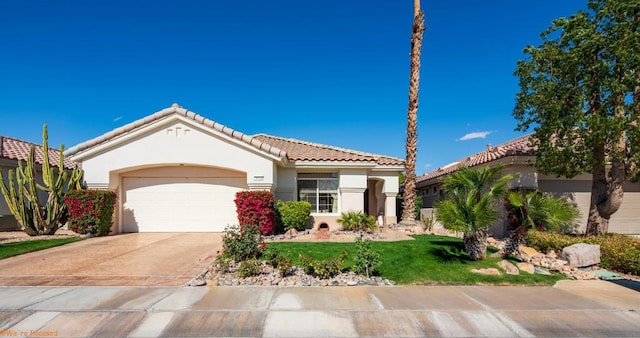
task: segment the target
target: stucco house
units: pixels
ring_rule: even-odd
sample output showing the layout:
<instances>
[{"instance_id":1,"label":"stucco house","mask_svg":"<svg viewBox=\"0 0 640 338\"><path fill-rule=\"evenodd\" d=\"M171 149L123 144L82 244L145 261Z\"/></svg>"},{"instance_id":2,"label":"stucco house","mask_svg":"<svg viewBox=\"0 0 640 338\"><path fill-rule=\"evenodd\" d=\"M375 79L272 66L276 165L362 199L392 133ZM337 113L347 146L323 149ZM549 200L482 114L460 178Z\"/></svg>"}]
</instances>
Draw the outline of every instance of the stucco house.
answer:
<instances>
[{"instance_id":1,"label":"stucco house","mask_svg":"<svg viewBox=\"0 0 640 338\"><path fill-rule=\"evenodd\" d=\"M42 183L42 175L39 167L43 162L43 146L10 137L0 136L0 170L7 181L9 170L15 170L18 166L18 161L23 161L25 165L30 152L31 147L35 145L35 151L36 173L39 177L38 181ZM20 228L15 218L11 213L6 203L4 196L0 192L0 231L8 231L19 230ZM55 167L58 165L60 152L57 149L49 148L49 154L50 164ZM71 170L80 164L65 157L64 165L65 169ZM41 200L47 197L46 193L41 192Z\"/></svg>"},{"instance_id":2,"label":"stucco house","mask_svg":"<svg viewBox=\"0 0 640 338\"><path fill-rule=\"evenodd\" d=\"M504 174L518 173L519 177L510 182L510 188L535 189L566 198L574 203L579 209L581 215L579 221L580 227L576 230L584 232L586 225L590 203L591 183L591 174L583 174L570 179L538 173L534 165L535 161L532 151L528 144L529 135L525 135L496 146L487 145L486 149L466 157L460 160L417 177L416 182L417 193L423 197L423 214L427 217L432 217L434 203L445 195L440 186L442 178L458 170L462 167L472 167L504 165ZM640 183L627 182L624 186L624 196L622 206L610 219L609 231L629 235L640 235ZM492 234L496 236L504 236L508 234L508 222L502 221L491 229Z\"/></svg>"},{"instance_id":3,"label":"stucco house","mask_svg":"<svg viewBox=\"0 0 640 338\"><path fill-rule=\"evenodd\" d=\"M382 215L385 223L396 223L396 196L399 187L398 176L404 169L404 163L401 159L280 137L261 134L249 136L175 105L68 149L65 154L83 165L86 183L89 188L108 189L117 192L118 201L113 232L198 232L221 231L229 224L238 224L234 201L236 192L244 190L269 190L280 200L308 200L312 205L312 226L317 227L323 223L334 229L340 227L336 222L341 212L360 210L373 215Z\"/></svg>"}]
</instances>

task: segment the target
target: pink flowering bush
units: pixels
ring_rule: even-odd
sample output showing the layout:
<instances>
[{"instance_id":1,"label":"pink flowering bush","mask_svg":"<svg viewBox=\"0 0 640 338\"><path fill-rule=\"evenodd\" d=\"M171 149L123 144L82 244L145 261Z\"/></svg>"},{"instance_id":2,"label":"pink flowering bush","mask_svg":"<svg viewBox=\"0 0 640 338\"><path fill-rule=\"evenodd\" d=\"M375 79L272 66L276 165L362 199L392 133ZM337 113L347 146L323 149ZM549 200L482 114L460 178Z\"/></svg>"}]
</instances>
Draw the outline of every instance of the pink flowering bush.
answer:
<instances>
[{"instance_id":1,"label":"pink flowering bush","mask_svg":"<svg viewBox=\"0 0 640 338\"><path fill-rule=\"evenodd\" d=\"M73 190L66 193L65 201L68 217L67 222L69 229L77 233L99 236L108 235L113 223L113 214L116 201L116 196L115 192L100 190Z\"/></svg>"},{"instance_id":2,"label":"pink flowering bush","mask_svg":"<svg viewBox=\"0 0 640 338\"><path fill-rule=\"evenodd\" d=\"M273 232L275 224L274 197L272 193L267 191L241 191L236 193L235 203L240 227L247 226L257 226L259 229L261 234L264 235L270 234Z\"/></svg>"}]
</instances>

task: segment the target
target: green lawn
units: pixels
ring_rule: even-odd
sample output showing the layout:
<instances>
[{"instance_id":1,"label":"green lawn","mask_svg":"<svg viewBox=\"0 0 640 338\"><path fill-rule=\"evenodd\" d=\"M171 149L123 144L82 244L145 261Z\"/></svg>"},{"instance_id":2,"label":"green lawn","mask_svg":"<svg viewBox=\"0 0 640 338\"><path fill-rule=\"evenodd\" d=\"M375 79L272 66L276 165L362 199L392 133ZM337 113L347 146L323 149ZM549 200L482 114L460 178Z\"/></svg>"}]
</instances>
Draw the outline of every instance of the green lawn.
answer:
<instances>
[{"instance_id":1,"label":"green lawn","mask_svg":"<svg viewBox=\"0 0 640 338\"><path fill-rule=\"evenodd\" d=\"M496 263L500 261L500 258L488 258L483 261L471 261L464 251L464 246L461 239L443 236L425 235L416 235L414 241L382 242L373 242L373 249L380 253L382 264L379 275L400 284L500 284L551 285L564 277L560 275L549 276L529 274L523 271L519 276L510 275L492 276L482 275L470 272L471 269L497 267ZM352 257L355 253L355 245L351 243L309 242L275 242L267 244L277 248L290 257L295 265L300 266L298 256L302 254L318 259L324 259L339 255L345 247L349 251L349 255L344 264L345 269L353 265Z\"/></svg>"},{"instance_id":2,"label":"green lawn","mask_svg":"<svg viewBox=\"0 0 640 338\"><path fill-rule=\"evenodd\" d=\"M70 243L78 241L84 239L80 237L71 237L69 238L57 238L53 239L33 240L0 244L0 259L1 259L26 253L45 249Z\"/></svg>"}]
</instances>

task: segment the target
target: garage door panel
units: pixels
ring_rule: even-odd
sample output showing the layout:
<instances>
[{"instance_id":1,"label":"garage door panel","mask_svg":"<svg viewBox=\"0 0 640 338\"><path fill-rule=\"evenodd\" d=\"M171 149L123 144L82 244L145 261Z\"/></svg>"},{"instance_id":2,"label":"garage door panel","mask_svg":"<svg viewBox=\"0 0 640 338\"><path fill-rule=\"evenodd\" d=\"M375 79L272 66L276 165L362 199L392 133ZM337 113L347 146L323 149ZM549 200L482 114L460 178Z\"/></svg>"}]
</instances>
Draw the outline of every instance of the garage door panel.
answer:
<instances>
[{"instance_id":1,"label":"garage door panel","mask_svg":"<svg viewBox=\"0 0 640 338\"><path fill-rule=\"evenodd\" d=\"M123 186L125 193L123 204L123 232L150 232L177 231L194 232L223 231L226 225L237 223L234 200L236 192L245 189L246 181L242 178L124 178Z\"/></svg>"}]
</instances>

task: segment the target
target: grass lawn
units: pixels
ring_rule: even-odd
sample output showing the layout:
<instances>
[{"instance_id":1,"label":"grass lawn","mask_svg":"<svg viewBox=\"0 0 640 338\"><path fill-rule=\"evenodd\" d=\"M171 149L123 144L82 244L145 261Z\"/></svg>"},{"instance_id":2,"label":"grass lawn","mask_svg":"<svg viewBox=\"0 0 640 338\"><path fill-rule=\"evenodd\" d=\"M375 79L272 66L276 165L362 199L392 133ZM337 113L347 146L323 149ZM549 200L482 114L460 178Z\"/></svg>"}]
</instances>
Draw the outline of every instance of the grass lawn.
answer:
<instances>
[{"instance_id":1,"label":"grass lawn","mask_svg":"<svg viewBox=\"0 0 640 338\"><path fill-rule=\"evenodd\" d=\"M518 284L525 285L553 285L556 281L565 278L561 275L548 276L521 272L518 276L510 275L492 276L477 274L469 271L475 268L497 268L496 264L502 258L488 258L482 261L471 261L465 252L462 240L452 237L429 235L416 235L414 241L382 242L374 242L372 246L374 250L380 253L382 264L379 270L379 275L400 284L456 284L471 285L475 284L512 285ZM303 254L318 259L326 259L340 254L345 247L350 252L343 266L347 269L354 264L352 258L355 254L355 245L351 243L309 242L274 242L267 245L276 247L292 259L294 265L300 266L299 255Z\"/></svg>"},{"instance_id":2,"label":"grass lawn","mask_svg":"<svg viewBox=\"0 0 640 338\"><path fill-rule=\"evenodd\" d=\"M71 237L69 238L59 238L38 240L34 240L15 242L3 244L0 244L0 259L1 259L26 253L45 249L70 243L78 241L84 239L80 237Z\"/></svg>"}]
</instances>

